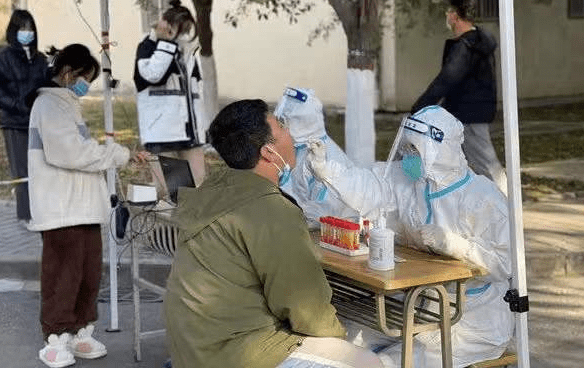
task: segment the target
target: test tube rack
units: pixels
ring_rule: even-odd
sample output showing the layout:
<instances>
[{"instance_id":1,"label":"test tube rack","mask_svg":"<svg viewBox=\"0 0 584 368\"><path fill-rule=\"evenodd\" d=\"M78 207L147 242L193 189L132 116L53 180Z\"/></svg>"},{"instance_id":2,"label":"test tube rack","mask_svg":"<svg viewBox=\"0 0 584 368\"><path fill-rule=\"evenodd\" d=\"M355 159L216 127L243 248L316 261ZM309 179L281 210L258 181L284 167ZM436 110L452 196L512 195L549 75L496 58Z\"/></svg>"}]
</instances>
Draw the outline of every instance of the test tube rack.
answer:
<instances>
[{"instance_id":1,"label":"test tube rack","mask_svg":"<svg viewBox=\"0 0 584 368\"><path fill-rule=\"evenodd\" d=\"M352 256L363 255L368 254L369 250L368 247L360 242L361 226L357 223L344 219L331 216L326 216L319 219L320 225L320 246L327 249L337 252Z\"/></svg>"}]
</instances>

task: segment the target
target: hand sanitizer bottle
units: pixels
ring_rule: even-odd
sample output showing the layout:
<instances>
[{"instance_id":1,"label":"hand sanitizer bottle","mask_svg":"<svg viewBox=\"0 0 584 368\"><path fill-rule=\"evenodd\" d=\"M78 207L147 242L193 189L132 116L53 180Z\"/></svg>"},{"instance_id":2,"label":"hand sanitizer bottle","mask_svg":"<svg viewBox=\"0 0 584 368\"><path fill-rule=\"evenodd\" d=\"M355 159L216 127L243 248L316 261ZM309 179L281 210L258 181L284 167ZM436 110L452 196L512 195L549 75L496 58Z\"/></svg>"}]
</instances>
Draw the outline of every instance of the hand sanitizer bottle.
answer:
<instances>
[{"instance_id":1,"label":"hand sanitizer bottle","mask_svg":"<svg viewBox=\"0 0 584 368\"><path fill-rule=\"evenodd\" d=\"M382 211L375 227L370 230L369 255L369 259L368 264L371 269L382 271L387 271L392 269L395 267L394 260L394 232L386 227L385 213Z\"/></svg>"}]
</instances>

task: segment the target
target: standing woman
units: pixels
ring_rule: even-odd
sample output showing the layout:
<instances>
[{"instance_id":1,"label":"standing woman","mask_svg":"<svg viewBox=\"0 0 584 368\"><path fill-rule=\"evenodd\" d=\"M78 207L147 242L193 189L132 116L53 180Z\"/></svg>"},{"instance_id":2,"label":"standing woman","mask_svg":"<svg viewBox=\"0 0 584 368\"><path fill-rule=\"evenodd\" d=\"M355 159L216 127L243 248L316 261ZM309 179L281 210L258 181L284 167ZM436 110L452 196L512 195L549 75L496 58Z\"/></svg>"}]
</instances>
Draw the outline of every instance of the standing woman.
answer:
<instances>
[{"instance_id":1,"label":"standing woman","mask_svg":"<svg viewBox=\"0 0 584 368\"><path fill-rule=\"evenodd\" d=\"M129 160L129 150L115 143L101 145L91 136L82 116L82 110L79 98L86 94L92 82L99 76L99 65L86 46L73 44L56 53L51 71L52 77L45 87L39 89L31 111L29 142L29 160L31 212L32 216L29 229L41 232L43 243L41 271L41 307L40 320L46 346L39 351L39 358L50 367L62 367L76 363L74 357L93 359L106 355L106 347L91 337L97 318L97 303L102 267L102 252L101 225L107 222L110 209L107 189L103 173L107 169L123 165Z\"/></svg>"},{"instance_id":2,"label":"standing woman","mask_svg":"<svg viewBox=\"0 0 584 368\"><path fill-rule=\"evenodd\" d=\"M32 15L26 10L15 10L12 14L6 32L6 38L8 45L0 51L0 125L3 132L8 160L12 177L16 179L27 178L27 151L30 108L25 102L25 98L28 94L41 86L47 78L48 68L45 56L37 50L37 29ZM27 223L30 219L28 184L24 182L17 184L16 189L17 219Z\"/></svg>"},{"instance_id":3,"label":"standing woman","mask_svg":"<svg viewBox=\"0 0 584 368\"><path fill-rule=\"evenodd\" d=\"M197 52L199 48L197 40L196 22L189 10L181 4L181 0L172 0L169 9L165 11L156 26L138 45L134 73L134 80L137 91L137 104L140 139L146 150L152 153L178 157L189 161L196 185L202 183L205 173L203 145L209 124L202 101L199 86L202 80L197 60Z\"/></svg>"}]
</instances>

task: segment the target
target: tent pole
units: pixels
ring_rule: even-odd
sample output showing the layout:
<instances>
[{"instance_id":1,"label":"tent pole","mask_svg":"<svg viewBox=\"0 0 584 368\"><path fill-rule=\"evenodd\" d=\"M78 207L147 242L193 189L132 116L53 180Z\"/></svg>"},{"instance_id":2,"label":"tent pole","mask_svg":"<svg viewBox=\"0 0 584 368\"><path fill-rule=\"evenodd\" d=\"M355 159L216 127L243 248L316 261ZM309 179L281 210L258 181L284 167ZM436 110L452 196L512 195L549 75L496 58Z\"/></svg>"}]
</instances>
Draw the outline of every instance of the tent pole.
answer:
<instances>
[{"instance_id":1,"label":"tent pole","mask_svg":"<svg viewBox=\"0 0 584 368\"><path fill-rule=\"evenodd\" d=\"M528 309L527 298L525 255L523 232L522 205L520 170L520 161L517 99L514 22L513 1L505 0L499 0L499 8L501 48L501 57L505 143L506 168L508 180L508 195L512 261L513 270L512 289L517 290L519 299L523 301L523 306L515 315L515 331L517 342L518 368L529 368L528 330L526 309Z\"/></svg>"},{"instance_id":2,"label":"tent pole","mask_svg":"<svg viewBox=\"0 0 584 368\"><path fill-rule=\"evenodd\" d=\"M110 26L109 17L109 0L100 0L102 37L102 43L101 58L103 82L103 104L106 144L111 144L113 141L113 111L112 106L111 63L109 53L109 30ZM118 324L118 291L117 268L117 245L111 231L108 226L107 237L109 256L110 300L110 323L107 332L115 332L119 331ZM108 192L110 196L116 193L115 186L115 168L109 168L106 173Z\"/></svg>"}]
</instances>

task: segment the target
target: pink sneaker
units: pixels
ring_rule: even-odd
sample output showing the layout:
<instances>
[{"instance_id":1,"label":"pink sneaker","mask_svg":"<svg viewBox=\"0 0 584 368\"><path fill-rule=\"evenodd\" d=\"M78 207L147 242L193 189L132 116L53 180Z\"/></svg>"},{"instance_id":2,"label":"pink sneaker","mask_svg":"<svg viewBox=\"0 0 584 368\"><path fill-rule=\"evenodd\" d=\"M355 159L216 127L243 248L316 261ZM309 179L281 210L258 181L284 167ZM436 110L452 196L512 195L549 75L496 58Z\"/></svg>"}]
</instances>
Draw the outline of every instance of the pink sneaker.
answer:
<instances>
[{"instance_id":1,"label":"pink sneaker","mask_svg":"<svg viewBox=\"0 0 584 368\"><path fill-rule=\"evenodd\" d=\"M104 345L96 340L91 336L94 330L94 326L92 324L80 329L74 337L69 342L69 349L73 354L76 357L87 359L94 359L102 357L106 355L107 351Z\"/></svg>"},{"instance_id":2,"label":"pink sneaker","mask_svg":"<svg viewBox=\"0 0 584 368\"><path fill-rule=\"evenodd\" d=\"M68 349L68 344L71 339L71 335L67 333L60 334L62 335L51 334L48 338L48 340L44 348L39 351L39 358L43 363L52 368L59 368L69 366L75 364L75 360L73 354Z\"/></svg>"}]
</instances>

